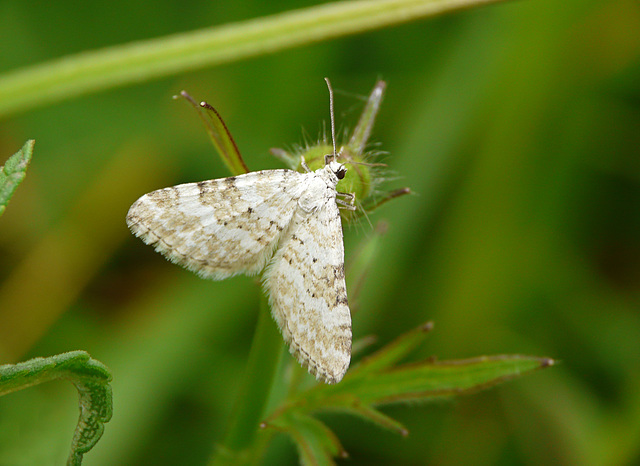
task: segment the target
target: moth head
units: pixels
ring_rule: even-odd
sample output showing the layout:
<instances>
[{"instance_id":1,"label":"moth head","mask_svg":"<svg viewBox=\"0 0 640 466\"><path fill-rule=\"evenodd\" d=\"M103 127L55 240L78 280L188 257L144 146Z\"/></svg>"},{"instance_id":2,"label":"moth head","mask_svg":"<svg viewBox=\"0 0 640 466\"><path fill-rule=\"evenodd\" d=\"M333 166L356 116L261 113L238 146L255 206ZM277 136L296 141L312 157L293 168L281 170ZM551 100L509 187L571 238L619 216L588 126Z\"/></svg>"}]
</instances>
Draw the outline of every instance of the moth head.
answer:
<instances>
[{"instance_id":1,"label":"moth head","mask_svg":"<svg viewBox=\"0 0 640 466\"><path fill-rule=\"evenodd\" d=\"M333 157L334 159L326 164L334 175L340 180L344 179L346 175L347 171L346 167L342 164L336 161L334 155L328 155L330 156L325 156L325 160L328 160L328 157Z\"/></svg>"},{"instance_id":2,"label":"moth head","mask_svg":"<svg viewBox=\"0 0 640 466\"><path fill-rule=\"evenodd\" d=\"M331 167L333 171L336 176L339 180L342 180L345 176L347 172L347 170L345 166L336 162L336 164L339 166L336 168Z\"/></svg>"}]
</instances>

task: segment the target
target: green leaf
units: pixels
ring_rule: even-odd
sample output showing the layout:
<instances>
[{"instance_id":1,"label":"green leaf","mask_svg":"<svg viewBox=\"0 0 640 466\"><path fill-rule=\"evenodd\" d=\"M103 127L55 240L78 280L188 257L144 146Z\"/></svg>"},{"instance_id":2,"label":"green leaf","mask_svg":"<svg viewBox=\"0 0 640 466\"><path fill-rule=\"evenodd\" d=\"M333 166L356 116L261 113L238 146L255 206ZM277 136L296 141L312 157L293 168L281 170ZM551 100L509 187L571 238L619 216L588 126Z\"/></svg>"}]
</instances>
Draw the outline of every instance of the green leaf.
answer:
<instances>
[{"instance_id":1,"label":"green leaf","mask_svg":"<svg viewBox=\"0 0 640 466\"><path fill-rule=\"evenodd\" d=\"M377 114L380 108L386 87L386 81L379 80L376 84L369 97L366 105L347 145L346 148L350 152L358 155L363 154L367 143L374 125Z\"/></svg>"},{"instance_id":2,"label":"green leaf","mask_svg":"<svg viewBox=\"0 0 640 466\"><path fill-rule=\"evenodd\" d=\"M433 322L428 322L402 335L395 340L373 354L365 358L355 367L351 369L348 374L352 377L357 377L363 374L378 371L388 367L405 357L421 343L422 343L428 334L433 328Z\"/></svg>"},{"instance_id":3,"label":"green leaf","mask_svg":"<svg viewBox=\"0 0 640 466\"><path fill-rule=\"evenodd\" d=\"M215 108L205 102L198 104L186 91L182 91L180 95L188 101L197 111L199 116L203 122L213 144L226 166L234 176L250 172L244 161L232 136L222 118Z\"/></svg>"},{"instance_id":4,"label":"green leaf","mask_svg":"<svg viewBox=\"0 0 640 466\"><path fill-rule=\"evenodd\" d=\"M336 435L324 424L320 421L308 415L293 411L279 418L272 424L268 424L268 427L273 427L289 434L296 443L302 464L307 465L331 465L335 464L332 457L347 457L346 452L340 443Z\"/></svg>"},{"instance_id":5,"label":"green leaf","mask_svg":"<svg viewBox=\"0 0 640 466\"><path fill-rule=\"evenodd\" d=\"M431 399L448 397L485 389L537 369L553 365L554 361L548 358L514 355L501 355L497 356L485 356L472 359L440 362L432 361L404 365L379 373L371 373L355 378L352 383L343 388L363 403L375 405L404 401L427 401Z\"/></svg>"},{"instance_id":6,"label":"green leaf","mask_svg":"<svg viewBox=\"0 0 640 466\"><path fill-rule=\"evenodd\" d=\"M26 170L30 162L35 141L29 139L18 152L9 158L4 166L0 168L0 216L3 214L9 201L18 185L22 182L26 174Z\"/></svg>"},{"instance_id":7,"label":"green leaf","mask_svg":"<svg viewBox=\"0 0 640 466\"><path fill-rule=\"evenodd\" d=\"M401 336L350 369L339 384L331 385L318 385L307 391L301 393L281 410L294 409L302 409L307 412L323 409L339 409L350 407L360 410L360 406L371 406L404 401L425 401L462 394L487 388L540 368L548 367L555 363L552 359L541 357L514 355L485 356L463 360L442 361L429 360L392 367L397 362L418 346L432 327L432 323L427 323Z\"/></svg>"},{"instance_id":8,"label":"green leaf","mask_svg":"<svg viewBox=\"0 0 640 466\"><path fill-rule=\"evenodd\" d=\"M403 436L408 436L408 430L399 422L389 417L372 407L368 406L357 401L350 405L345 407L346 412L368 420L384 428L395 432Z\"/></svg>"},{"instance_id":9,"label":"green leaf","mask_svg":"<svg viewBox=\"0 0 640 466\"><path fill-rule=\"evenodd\" d=\"M75 351L44 358L35 358L25 362L0 366L0 396L31 386L52 380L61 379L69 380L77 389L79 394L80 415L72 442L68 465L80 465L84 454L94 446L103 434L104 424L110 420L112 415L112 392L109 383L112 378L108 369L101 363L91 358L89 354L83 351Z\"/></svg>"},{"instance_id":10,"label":"green leaf","mask_svg":"<svg viewBox=\"0 0 640 466\"><path fill-rule=\"evenodd\" d=\"M432 323L427 323L398 338L350 369L340 383L333 385L320 384L294 395L274 412L263 424L288 432L296 443L306 464L327 464L326 455L345 454L330 441L333 436L308 420L311 414L318 411L339 411L357 416L404 436L409 433L402 424L377 410L375 406L408 401L429 401L469 393L494 386L508 380L538 369L551 366L555 363L552 359L539 357L514 355L487 356L469 359L440 362L432 359L398 366L393 366L418 346L432 328Z\"/></svg>"},{"instance_id":11,"label":"green leaf","mask_svg":"<svg viewBox=\"0 0 640 466\"><path fill-rule=\"evenodd\" d=\"M514 355L497 355L464 360L442 361L427 361L407 364L390 369L385 369L378 371L355 371L347 374L341 383L331 386L318 386L301 395L293 404L303 407L305 411L314 411L320 409L340 409L356 403L369 406L386 404L404 401L426 401L459 395L485 389L537 369L553 365L554 361L548 358Z\"/></svg>"}]
</instances>

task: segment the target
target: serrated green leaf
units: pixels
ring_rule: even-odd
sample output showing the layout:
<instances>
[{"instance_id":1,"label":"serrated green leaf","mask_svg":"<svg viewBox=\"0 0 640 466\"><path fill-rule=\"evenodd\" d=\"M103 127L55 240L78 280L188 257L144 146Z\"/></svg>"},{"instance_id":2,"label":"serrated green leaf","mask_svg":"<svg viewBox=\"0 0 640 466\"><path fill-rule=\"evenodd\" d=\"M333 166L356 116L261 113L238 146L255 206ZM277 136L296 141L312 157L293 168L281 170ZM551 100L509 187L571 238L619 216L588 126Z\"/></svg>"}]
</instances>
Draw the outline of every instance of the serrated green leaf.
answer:
<instances>
[{"instance_id":1,"label":"serrated green leaf","mask_svg":"<svg viewBox=\"0 0 640 466\"><path fill-rule=\"evenodd\" d=\"M112 393L109 383L112 378L108 369L101 363L91 358L89 354L84 351L74 351L45 358L35 358L25 362L0 366L0 396L31 386L56 379L63 379L71 381L79 392L80 415L72 442L70 455L67 464L75 466L81 464L83 455L95 445L102 435L104 430L104 424L110 420L112 415Z\"/></svg>"},{"instance_id":2,"label":"serrated green leaf","mask_svg":"<svg viewBox=\"0 0 640 466\"><path fill-rule=\"evenodd\" d=\"M335 434L322 422L308 415L296 411L292 411L278 418L271 426L288 433L292 437L295 442L300 455L302 464L309 465L331 465L335 464L332 457L347 457L346 453Z\"/></svg>"},{"instance_id":3,"label":"serrated green leaf","mask_svg":"<svg viewBox=\"0 0 640 466\"><path fill-rule=\"evenodd\" d=\"M465 360L434 362L430 361L405 365L379 373L370 373L356 379L343 388L365 404L377 405L403 401L427 401L431 399L451 396L488 388L513 378L543 367L547 367L554 364L553 359L515 355L502 355L498 356L487 356Z\"/></svg>"},{"instance_id":4,"label":"serrated green leaf","mask_svg":"<svg viewBox=\"0 0 640 466\"><path fill-rule=\"evenodd\" d=\"M0 167L0 216L2 215L7 205L15 190L25 177L27 168L31 159L33 149L35 142L34 140L28 140L18 152L9 158L4 166Z\"/></svg>"},{"instance_id":5,"label":"serrated green leaf","mask_svg":"<svg viewBox=\"0 0 640 466\"><path fill-rule=\"evenodd\" d=\"M409 431L401 424L377 410L373 406L406 401L429 401L468 393L488 388L513 378L540 368L548 367L554 364L553 359L518 355L498 356L488 356L470 359L439 362L431 361L408 364L389 369L388 366L404 355L423 339L424 326L404 335L372 356L365 366L368 370L349 371L341 383L333 385L320 385L300 394L275 412L265 423L287 432L294 438L304 464L333 464L331 458L336 456L342 451L326 447L339 444L337 440L329 442L335 435L309 414L322 410L333 410L353 414L405 436Z\"/></svg>"},{"instance_id":6,"label":"serrated green leaf","mask_svg":"<svg viewBox=\"0 0 640 466\"><path fill-rule=\"evenodd\" d=\"M335 410L353 414L371 421L383 427L404 435L408 432L401 424L376 410L373 406L405 401L428 401L472 392L490 387L537 369L554 365L554 360L547 358L513 355L486 356L472 359L447 361L442 362L431 360L391 367L424 340L426 334L432 327L430 322L403 335L366 359L347 373L338 385L317 385L291 399L268 419L266 423L277 423L281 418L289 416L293 413L310 413L322 410Z\"/></svg>"}]
</instances>

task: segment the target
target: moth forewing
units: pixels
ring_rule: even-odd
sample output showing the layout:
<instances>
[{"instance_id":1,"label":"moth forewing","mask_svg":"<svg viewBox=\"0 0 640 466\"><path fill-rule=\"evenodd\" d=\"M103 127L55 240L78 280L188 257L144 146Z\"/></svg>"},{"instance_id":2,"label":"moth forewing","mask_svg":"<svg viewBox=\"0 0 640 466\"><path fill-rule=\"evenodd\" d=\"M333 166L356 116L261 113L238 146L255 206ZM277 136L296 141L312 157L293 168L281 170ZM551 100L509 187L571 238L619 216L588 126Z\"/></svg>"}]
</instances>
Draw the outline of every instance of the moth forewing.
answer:
<instances>
[{"instance_id":1,"label":"moth forewing","mask_svg":"<svg viewBox=\"0 0 640 466\"><path fill-rule=\"evenodd\" d=\"M133 233L172 261L189 269L206 278L218 280L242 273L251 275L260 272L271 257L280 237L288 226L297 207L295 198L298 173L288 170L270 170L221 179L179 185L155 191L143 196L132 205L127 216L127 222Z\"/></svg>"}]
</instances>

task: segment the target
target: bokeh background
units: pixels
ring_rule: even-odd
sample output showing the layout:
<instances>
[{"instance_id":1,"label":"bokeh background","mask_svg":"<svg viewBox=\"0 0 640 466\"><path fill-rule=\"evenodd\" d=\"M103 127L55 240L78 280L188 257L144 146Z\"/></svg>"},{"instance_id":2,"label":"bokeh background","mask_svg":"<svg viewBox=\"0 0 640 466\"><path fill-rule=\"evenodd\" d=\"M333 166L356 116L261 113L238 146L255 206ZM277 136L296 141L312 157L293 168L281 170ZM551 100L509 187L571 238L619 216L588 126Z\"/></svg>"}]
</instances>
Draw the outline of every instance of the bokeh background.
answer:
<instances>
[{"instance_id":1,"label":"bokeh background","mask_svg":"<svg viewBox=\"0 0 640 466\"><path fill-rule=\"evenodd\" d=\"M86 465L205 464L222 432L243 372L257 316L259 291L252 278L239 277L221 282L207 282L171 264L128 233L124 218L130 204L146 191L179 183L228 176L193 109L170 97L183 89L219 109L252 170L282 167L267 151L317 138L329 117L324 75L330 77L336 90L336 116L340 130L352 128L376 79L388 81L388 90L372 138L388 166L386 190L408 186L417 194L388 203L370 216L373 225L382 220L389 225L360 294L353 298L355 339L375 333L380 345L429 319L436 328L416 357L464 358L486 354L529 354L557 358L562 364L490 390L444 403L383 409L410 428L408 439L342 415L324 416L352 457L343 464L528 465L621 465L640 464L640 4L633 0L527 0L496 5L332 41L79 98L4 118L0 126L0 158L3 162L30 138L36 139L33 163L0 222L0 352L2 364L82 348L112 369L115 413L97 447L86 456ZM0 4L0 72L96 48L232 22L311 5L314 1L234 2L147 0L99 2L3 0ZM76 392L60 381L0 398L0 465L63 464L77 417ZM267 464L297 464L294 445L282 435L270 449ZM345 226L346 260L373 232L366 222Z\"/></svg>"}]
</instances>

